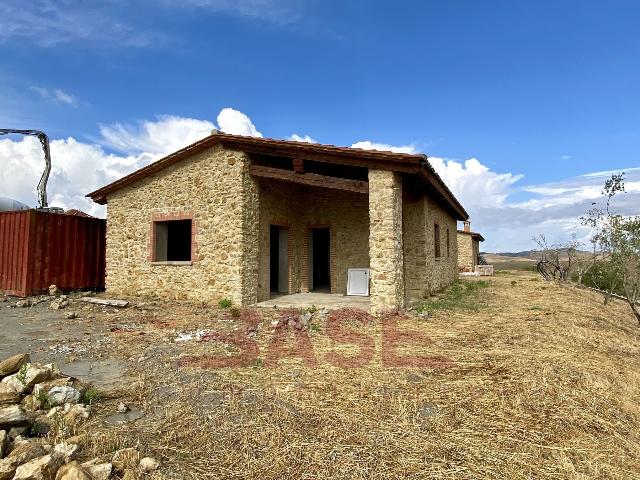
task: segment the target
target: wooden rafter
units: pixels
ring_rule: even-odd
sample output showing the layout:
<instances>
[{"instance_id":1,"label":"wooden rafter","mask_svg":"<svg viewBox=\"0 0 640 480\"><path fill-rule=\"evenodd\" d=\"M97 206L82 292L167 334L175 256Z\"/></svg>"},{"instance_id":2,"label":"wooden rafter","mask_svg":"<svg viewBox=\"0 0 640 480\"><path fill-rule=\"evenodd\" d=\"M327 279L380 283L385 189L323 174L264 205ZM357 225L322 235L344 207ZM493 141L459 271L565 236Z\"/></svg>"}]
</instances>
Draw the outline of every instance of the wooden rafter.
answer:
<instances>
[{"instance_id":1,"label":"wooden rafter","mask_svg":"<svg viewBox=\"0 0 640 480\"><path fill-rule=\"evenodd\" d=\"M249 170L250 174L256 177L275 179L283 181L311 186L347 191L363 194L368 194L369 189L368 182L308 173L296 173L293 171L270 167L255 165L251 165Z\"/></svg>"}]
</instances>

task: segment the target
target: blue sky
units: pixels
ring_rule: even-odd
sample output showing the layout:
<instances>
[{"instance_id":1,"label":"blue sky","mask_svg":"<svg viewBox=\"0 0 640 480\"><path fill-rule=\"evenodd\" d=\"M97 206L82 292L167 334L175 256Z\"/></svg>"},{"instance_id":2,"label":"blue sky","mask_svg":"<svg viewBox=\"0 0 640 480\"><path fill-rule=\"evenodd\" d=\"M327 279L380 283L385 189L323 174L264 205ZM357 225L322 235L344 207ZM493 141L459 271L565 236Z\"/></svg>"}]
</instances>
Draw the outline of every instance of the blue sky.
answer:
<instances>
[{"instance_id":1,"label":"blue sky","mask_svg":"<svg viewBox=\"0 0 640 480\"><path fill-rule=\"evenodd\" d=\"M545 207L566 203L568 194L576 207L575 182L590 191L602 179L580 175L640 166L640 96L637 92L640 69L640 1L447 1L183 0L141 0L133 6L123 0L95 2L37 0L29 3L10 0L3 2L0 24L0 126L43 129L59 142L60 162L65 162L70 140L98 151L95 168L106 170L93 183L116 176L181 146L180 134L190 139L184 119L196 119L195 132L204 131L224 107L242 112L263 136L281 138L307 134L317 142L348 145L364 141L407 147L440 159L443 172L487 238L486 249L503 250L526 248L537 231L558 231L557 223L570 217L544 218ZM493 221L496 211L515 207L535 210L540 219L515 231ZM0 149L0 167L22 155L38 155L28 142L14 137ZM57 197L64 206L91 208L65 193L66 181L77 173L60 169ZM0 196L15 196L30 202L31 191L21 192L7 174L0 174ZM141 139L162 126L174 140L154 149ZM476 158L484 173L468 169L467 160ZM129 159L103 166L110 155ZM555 185L554 196L540 185ZM88 180L84 193L96 185ZM564 227L558 238L571 232Z\"/></svg>"}]
</instances>

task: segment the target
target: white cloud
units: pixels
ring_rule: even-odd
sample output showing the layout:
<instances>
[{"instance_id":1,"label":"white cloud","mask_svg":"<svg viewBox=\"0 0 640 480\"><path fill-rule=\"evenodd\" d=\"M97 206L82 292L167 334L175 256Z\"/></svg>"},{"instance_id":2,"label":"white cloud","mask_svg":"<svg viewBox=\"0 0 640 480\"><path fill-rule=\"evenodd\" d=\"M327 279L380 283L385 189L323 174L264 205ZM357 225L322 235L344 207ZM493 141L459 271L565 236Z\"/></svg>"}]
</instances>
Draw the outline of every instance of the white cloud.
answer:
<instances>
[{"instance_id":1,"label":"white cloud","mask_svg":"<svg viewBox=\"0 0 640 480\"><path fill-rule=\"evenodd\" d=\"M52 170L47 188L50 205L83 210L93 215L104 216L105 208L85 198L86 194L154 161L209 135L216 125L210 121L166 115L157 117L156 121L143 121L133 125L116 124L100 126L100 138L94 143L83 143L71 137L51 140ZM37 203L36 186L44 168L43 152L37 139L27 137L19 139L5 138L0 140L0 191L3 197L8 197L32 206ZM219 129L227 133L261 136L249 118L241 112L225 107L218 116ZM108 153L105 148L112 149L122 154Z\"/></svg>"},{"instance_id":2,"label":"white cloud","mask_svg":"<svg viewBox=\"0 0 640 480\"><path fill-rule=\"evenodd\" d=\"M350 146L353 148L357 148L367 150L376 150L393 152L398 153L416 153L417 151L414 145L400 146L395 146L387 144L381 143L376 143L368 140L366 141L360 141L355 143Z\"/></svg>"},{"instance_id":3,"label":"white cloud","mask_svg":"<svg viewBox=\"0 0 640 480\"><path fill-rule=\"evenodd\" d=\"M532 249L531 237L544 232L551 241L565 240L575 233L585 240L589 231L580 225L579 217L588 211L593 201L599 199L603 183L613 172L594 172L552 183L521 185L523 176L517 173L493 171L476 158L464 160L428 157L432 165L470 214L473 229L481 232L487 240L481 247L487 251L511 251ZM104 208L85 199L85 194L109 183L165 155L207 136L217 126L211 121L173 116L159 116L153 121L143 121L133 125L114 124L100 126L100 138L93 143L84 143L72 138L52 140L51 147L53 168L48 187L50 205L83 210L94 215L104 215ZM9 197L33 206L36 202L36 186L44 166L42 151L37 139L29 137L21 139L7 138L0 140L0 192L3 197ZM261 133L244 113L225 107L217 117L218 128L227 133L262 137ZM626 193L615 200L615 209L626 214L638 214L640 202L640 166L627 169ZM365 141L353 144L357 148L371 148L399 152L416 152L415 146L396 146ZM293 134L288 139L299 141L315 141L310 137ZM116 150L119 154L109 153L108 149Z\"/></svg>"},{"instance_id":4,"label":"white cloud","mask_svg":"<svg viewBox=\"0 0 640 480\"><path fill-rule=\"evenodd\" d=\"M481 232L486 239L481 248L486 251L508 251L527 250L533 247L531 238L542 232L553 242L566 240L575 234L586 243L590 231L581 224L580 219L591 207L592 202L600 200L603 183L614 172L601 172L582 175L557 182L534 185L519 185L523 175L511 173L498 173L491 170L476 159L461 161L430 157L429 161L470 214L473 230ZM640 168L627 169L626 184L627 193L616 199L615 208L622 213L629 215L639 213L640 197ZM523 195L530 197L522 200L515 200Z\"/></svg>"},{"instance_id":5,"label":"white cloud","mask_svg":"<svg viewBox=\"0 0 640 480\"><path fill-rule=\"evenodd\" d=\"M67 208L76 208L95 215L104 215L104 208L86 199L84 195L93 189L111 182L132 171L149 163L158 157L146 154L120 156L106 153L99 145L82 143L70 137L66 139L56 139L51 142L52 169L47 188L50 205ZM4 196L18 200L28 205L35 206L37 202L36 186L44 169L43 149L36 138L26 137L20 140L6 139L0 140L0 190Z\"/></svg>"},{"instance_id":6,"label":"white cloud","mask_svg":"<svg viewBox=\"0 0 640 480\"><path fill-rule=\"evenodd\" d=\"M225 133L257 137L262 137L262 133L258 131L248 116L241 112L232 108L223 108L217 118L219 129Z\"/></svg>"},{"instance_id":7,"label":"white cloud","mask_svg":"<svg viewBox=\"0 0 640 480\"><path fill-rule=\"evenodd\" d=\"M474 158L469 159L463 162L435 157L429 157L428 160L447 185L456 195L463 205L470 205L477 204L480 199L484 207L498 207L504 203L515 183L522 178L522 175L507 173L501 174L494 172Z\"/></svg>"},{"instance_id":8,"label":"white cloud","mask_svg":"<svg viewBox=\"0 0 640 480\"><path fill-rule=\"evenodd\" d=\"M317 141L308 135L301 136L297 134L293 134L287 138L288 140L293 141L307 143L318 143Z\"/></svg>"},{"instance_id":9,"label":"white cloud","mask_svg":"<svg viewBox=\"0 0 640 480\"><path fill-rule=\"evenodd\" d=\"M76 97L58 88L51 90L45 87L36 86L32 86L31 89L35 92L42 98L46 100L51 100L55 102L60 103L66 104L74 107L78 106L78 101Z\"/></svg>"},{"instance_id":10,"label":"white cloud","mask_svg":"<svg viewBox=\"0 0 640 480\"><path fill-rule=\"evenodd\" d=\"M143 121L135 125L125 125L118 123L107 125L100 125L101 143L120 152L135 153L147 152L153 154L166 154L184 147L209 135L216 127L211 121L165 115L157 117L155 121Z\"/></svg>"}]
</instances>

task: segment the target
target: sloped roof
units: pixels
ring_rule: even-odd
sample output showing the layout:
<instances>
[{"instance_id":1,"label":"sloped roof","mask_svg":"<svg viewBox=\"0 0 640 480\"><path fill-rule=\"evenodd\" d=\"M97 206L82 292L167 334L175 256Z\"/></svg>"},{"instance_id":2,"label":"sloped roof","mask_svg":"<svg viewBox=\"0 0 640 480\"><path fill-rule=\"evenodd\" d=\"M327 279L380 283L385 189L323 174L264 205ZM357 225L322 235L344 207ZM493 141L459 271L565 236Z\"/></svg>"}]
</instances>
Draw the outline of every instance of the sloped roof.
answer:
<instances>
[{"instance_id":1,"label":"sloped roof","mask_svg":"<svg viewBox=\"0 0 640 480\"><path fill-rule=\"evenodd\" d=\"M416 175L433 189L450 208L458 220L467 220L468 214L430 164L426 155L401 153L318 144L217 133L214 133L196 142L91 193L86 196L100 204L106 204L108 195L151 175L167 167L218 144L226 148L252 153L348 165L387 170Z\"/></svg>"},{"instance_id":2,"label":"sloped roof","mask_svg":"<svg viewBox=\"0 0 640 480\"><path fill-rule=\"evenodd\" d=\"M470 235L475 239L479 240L481 242L485 241L484 237L479 233L475 232L469 232L462 230L457 230L458 233Z\"/></svg>"}]
</instances>

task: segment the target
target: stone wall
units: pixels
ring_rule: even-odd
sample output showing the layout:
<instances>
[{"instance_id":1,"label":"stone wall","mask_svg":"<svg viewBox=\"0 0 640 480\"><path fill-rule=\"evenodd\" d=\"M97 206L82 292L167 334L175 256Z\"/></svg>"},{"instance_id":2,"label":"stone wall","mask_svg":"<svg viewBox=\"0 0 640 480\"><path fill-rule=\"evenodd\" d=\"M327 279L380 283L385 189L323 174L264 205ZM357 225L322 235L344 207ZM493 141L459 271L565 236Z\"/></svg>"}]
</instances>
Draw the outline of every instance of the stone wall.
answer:
<instances>
[{"instance_id":1,"label":"stone wall","mask_svg":"<svg viewBox=\"0 0 640 480\"><path fill-rule=\"evenodd\" d=\"M458 251L456 239L456 233L457 223L454 217L446 211L431 199L427 199L426 216L427 260L428 282L429 294L435 293L441 290L457 280L458 276ZM440 225L441 257L435 258L435 241L434 224ZM449 251L447 254L447 230L449 233Z\"/></svg>"},{"instance_id":2,"label":"stone wall","mask_svg":"<svg viewBox=\"0 0 640 480\"><path fill-rule=\"evenodd\" d=\"M320 227L330 227L330 249L331 289L332 293L346 294L348 268L365 268L369 266L369 221L367 195L305 186L279 181L263 179L259 181L260 211L259 269L258 296L259 301L268 299L270 295L270 263L269 230L271 224L288 227L289 258L289 293L307 292L309 287L308 276L309 269L308 250L309 228Z\"/></svg>"},{"instance_id":3,"label":"stone wall","mask_svg":"<svg viewBox=\"0 0 640 480\"><path fill-rule=\"evenodd\" d=\"M456 220L448 213L419 190L405 183L403 187L403 207L404 270L406 305L408 306L416 304L455 281L457 277L457 258L458 252L456 238ZM435 223L440 226L440 257L436 258L435 253ZM447 248L447 231L449 239L449 244Z\"/></svg>"},{"instance_id":4,"label":"stone wall","mask_svg":"<svg viewBox=\"0 0 640 480\"><path fill-rule=\"evenodd\" d=\"M402 308L404 304L404 276L402 210L402 179L399 173L379 170L369 170L369 234L371 281L371 311L376 312L385 310Z\"/></svg>"},{"instance_id":5,"label":"stone wall","mask_svg":"<svg viewBox=\"0 0 640 480\"><path fill-rule=\"evenodd\" d=\"M479 251L478 241L473 239L472 235L469 233L464 233L458 232L457 235L458 251L459 249L458 258L458 266L460 271L469 272L473 272L477 261L478 249Z\"/></svg>"},{"instance_id":6,"label":"stone wall","mask_svg":"<svg viewBox=\"0 0 640 480\"><path fill-rule=\"evenodd\" d=\"M194 155L189 161L180 162L120 190L108 196L107 235L107 267L106 288L109 295L144 295L183 299L214 301L227 297L239 304L253 304L257 298L258 248L258 192L254 181L248 173L249 159L243 152L225 150L219 145ZM152 222L153 216L193 217L195 251L192 251L192 263L188 265L155 264L150 257Z\"/></svg>"}]
</instances>

